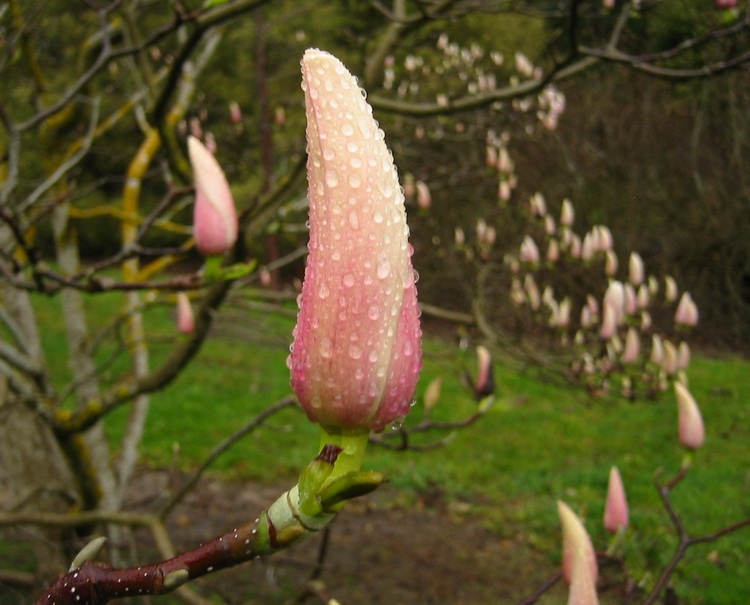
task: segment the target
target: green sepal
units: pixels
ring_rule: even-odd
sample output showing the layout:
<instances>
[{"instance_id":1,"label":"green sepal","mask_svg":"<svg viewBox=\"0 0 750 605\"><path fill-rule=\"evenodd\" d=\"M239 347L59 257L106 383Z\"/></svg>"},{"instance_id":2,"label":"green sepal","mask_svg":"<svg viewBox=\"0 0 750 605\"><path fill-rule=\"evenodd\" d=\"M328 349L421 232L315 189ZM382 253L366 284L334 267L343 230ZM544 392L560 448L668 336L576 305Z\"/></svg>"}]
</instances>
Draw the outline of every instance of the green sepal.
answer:
<instances>
[{"instance_id":1,"label":"green sepal","mask_svg":"<svg viewBox=\"0 0 750 605\"><path fill-rule=\"evenodd\" d=\"M222 268L220 275L220 279L229 280L235 280L246 276L252 273L255 269L257 265L257 259L252 259L243 263L238 263Z\"/></svg>"},{"instance_id":2,"label":"green sepal","mask_svg":"<svg viewBox=\"0 0 750 605\"><path fill-rule=\"evenodd\" d=\"M322 507L317 497L317 495L332 472L334 468L334 463L317 458L306 466L300 475L298 483L299 497L299 506L300 510L304 515L311 516L316 516L322 513Z\"/></svg>"},{"instance_id":3,"label":"green sepal","mask_svg":"<svg viewBox=\"0 0 750 605\"><path fill-rule=\"evenodd\" d=\"M246 262L237 263L226 266L222 266L223 257L218 255L206 257L205 263L203 269L203 280L208 283L226 280L236 280L252 273L257 266L257 259L252 259Z\"/></svg>"},{"instance_id":4,"label":"green sepal","mask_svg":"<svg viewBox=\"0 0 750 605\"><path fill-rule=\"evenodd\" d=\"M375 471L351 471L333 480L318 492L318 500L323 512L331 513L337 512L343 505L347 501L371 492L386 481L386 476L382 473Z\"/></svg>"}]
</instances>

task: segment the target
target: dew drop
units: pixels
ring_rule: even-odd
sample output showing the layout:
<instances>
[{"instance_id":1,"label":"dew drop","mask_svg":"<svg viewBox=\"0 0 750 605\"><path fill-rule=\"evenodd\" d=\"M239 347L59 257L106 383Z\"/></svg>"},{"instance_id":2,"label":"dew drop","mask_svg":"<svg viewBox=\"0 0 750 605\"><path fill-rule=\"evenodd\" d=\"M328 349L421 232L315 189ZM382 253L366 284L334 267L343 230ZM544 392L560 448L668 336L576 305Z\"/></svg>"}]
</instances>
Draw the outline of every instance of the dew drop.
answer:
<instances>
[{"instance_id":1,"label":"dew drop","mask_svg":"<svg viewBox=\"0 0 750 605\"><path fill-rule=\"evenodd\" d=\"M323 151L323 156L326 161L330 161L334 159L335 157L335 152L331 149L328 147Z\"/></svg>"},{"instance_id":2,"label":"dew drop","mask_svg":"<svg viewBox=\"0 0 750 605\"><path fill-rule=\"evenodd\" d=\"M339 181L338 177L338 173L334 170L328 170L325 175L325 182L328 187L336 187Z\"/></svg>"},{"instance_id":3,"label":"dew drop","mask_svg":"<svg viewBox=\"0 0 750 605\"><path fill-rule=\"evenodd\" d=\"M330 292L326 285L322 283L318 291L318 295L320 299L325 299L329 296Z\"/></svg>"},{"instance_id":4,"label":"dew drop","mask_svg":"<svg viewBox=\"0 0 750 605\"><path fill-rule=\"evenodd\" d=\"M362 179L360 175L358 174L350 174L348 180L349 185L353 188L359 188L362 184Z\"/></svg>"},{"instance_id":5,"label":"dew drop","mask_svg":"<svg viewBox=\"0 0 750 605\"><path fill-rule=\"evenodd\" d=\"M346 274L343 278L343 283L345 286L350 288L354 286L355 280L355 278L353 274Z\"/></svg>"},{"instance_id":6,"label":"dew drop","mask_svg":"<svg viewBox=\"0 0 750 605\"><path fill-rule=\"evenodd\" d=\"M378 306L376 305L371 305L368 310L368 316L372 321L377 320L380 314L380 310Z\"/></svg>"},{"instance_id":7,"label":"dew drop","mask_svg":"<svg viewBox=\"0 0 750 605\"><path fill-rule=\"evenodd\" d=\"M319 350L320 354L323 358L327 359L331 358L332 354L332 343L329 338L325 338L321 341Z\"/></svg>"},{"instance_id":8,"label":"dew drop","mask_svg":"<svg viewBox=\"0 0 750 605\"><path fill-rule=\"evenodd\" d=\"M341 133L346 136L350 136L354 133L354 129L351 123L344 123L341 127Z\"/></svg>"},{"instance_id":9,"label":"dew drop","mask_svg":"<svg viewBox=\"0 0 750 605\"><path fill-rule=\"evenodd\" d=\"M376 224L380 224L384 221L384 217L381 212L376 211L373 216L373 219Z\"/></svg>"},{"instance_id":10,"label":"dew drop","mask_svg":"<svg viewBox=\"0 0 750 605\"><path fill-rule=\"evenodd\" d=\"M383 258L379 260L377 268L377 274L378 278L382 279L386 279L390 275L391 269L390 263L387 258Z\"/></svg>"},{"instance_id":11,"label":"dew drop","mask_svg":"<svg viewBox=\"0 0 750 605\"><path fill-rule=\"evenodd\" d=\"M373 363L377 362L378 358L378 354L375 350L371 350L368 356L368 360L372 363Z\"/></svg>"},{"instance_id":12,"label":"dew drop","mask_svg":"<svg viewBox=\"0 0 750 605\"><path fill-rule=\"evenodd\" d=\"M349 356L353 359L357 359L361 358L362 354L362 350L358 345L352 344L349 348Z\"/></svg>"}]
</instances>

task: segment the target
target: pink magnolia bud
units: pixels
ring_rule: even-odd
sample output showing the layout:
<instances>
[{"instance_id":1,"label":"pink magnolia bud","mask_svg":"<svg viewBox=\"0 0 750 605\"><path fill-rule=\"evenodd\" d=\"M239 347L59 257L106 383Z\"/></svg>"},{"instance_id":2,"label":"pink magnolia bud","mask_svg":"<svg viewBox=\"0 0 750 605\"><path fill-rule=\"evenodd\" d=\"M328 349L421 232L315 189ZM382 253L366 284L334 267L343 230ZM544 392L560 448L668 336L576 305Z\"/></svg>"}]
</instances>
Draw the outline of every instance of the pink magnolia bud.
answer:
<instances>
[{"instance_id":1,"label":"pink magnolia bud","mask_svg":"<svg viewBox=\"0 0 750 605\"><path fill-rule=\"evenodd\" d=\"M596 583L598 575L598 569L596 557L590 538L582 522L564 502L558 501L558 511L561 521L563 536L563 554L562 571L564 580L570 585L568 605L598 605L598 598L596 592Z\"/></svg>"},{"instance_id":2,"label":"pink magnolia bud","mask_svg":"<svg viewBox=\"0 0 750 605\"><path fill-rule=\"evenodd\" d=\"M215 158L197 138L190 136L188 140L188 151L194 173L196 196L194 211L194 234L197 248L205 255L220 255L232 248L237 240L238 232L238 220L231 192L224 174Z\"/></svg>"},{"instance_id":3,"label":"pink magnolia bud","mask_svg":"<svg viewBox=\"0 0 750 605\"><path fill-rule=\"evenodd\" d=\"M532 214L540 217L544 217L547 213L546 206L546 202L544 197L539 191L530 198L529 203L529 207Z\"/></svg>"},{"instance_id":4,"label":"pink magnolia bud","mask_svg":"<svg viewBox=\"0 0 750 605\"><path fill-rule=\"evenodd\" d=\"M580 237L576 234L571 235L570 248L570 255L574 258L583 258L586 260L583 255L582 245Z\"/></svg>"},{"instance_id":5,"label":"pink magnolia bud","mask_svg":"<svg viewBox=\"0 0 750 605\"><path fill-rule=\"evenodd\" d=\"M419 180L415 182L415 186L417 195L417 204L420 209L424 210L428 210L431 205L431 194L429 189L427 185L423 181Z\"/></svg>"},{"instance_id":6,"label":"pink magnolia bud","mask_svg":"<svg viewBox=\"0 0 750 605\"><path fill-rule=\"evenodd\" d=\"M425 413L428 413L438 405L441 395L442 377L438 376L430 382L425 390L423 398Z\"/></svg>"},{"instance_id":7,"label":"pink magnolia bud","mask_svg":"<svg viewBox=\"0 0 750 605\"><path fill-rule=\"evenodd\" d=\"M499 171L504 174L508 174L512 173L514 169L514 165L512 160L506 147L502 145L499 149L496 166Z\"/></svg>"},{"instance_id":8,"label":"pink magnolia bud","mask_svg":"<svg viewBox=\"0 0 750 605\"><path fill-rule=\"evenodd\" d=\"M243 118L242 111L240 105L236 101L232 101L229 106L230 118L232 123L236 124L241 123Z\"/></svg>"},{"instance_id":9,"label":"pink magnolia bud","mask_svg":"<svg viewBox=\"0 0 750 605\"><path fill-rule=\"evenodd\" d=\"M689 292L684 292L680 299L675 315L675 323L693 327L697 325L699 316L698 313L698 309Z\"/></svg>"},{"instance_id":10,"label":"pink magnolia bud","mask_svg":"<svg viewBox=\"0 0 750 605\"><path fill-rule=\"evenodd\" d=\"M286 112L284 106L278 104L274 111L274 123L278 126L283 126L286 121Z\"/></svg>"},{"instance_id":11,"label":"pink magnolia bud","mask_svg":"<svg viewBox=\"0 0 750 605\"><path fill-rule=\"evenodd\" d=\"M677 300L678 290L676 282L673 277L669 276L665 276L665 299L668 303Z\"/></svg>"},{"instance_id":12,"label":"pink magnolia bud","mask_svg":"<svg viewBox=\"0 0 750 605\"><path fill-rule=\"evenodd\" d=\"M466 238L465 233L461 227L455 227L454 232L454 239L456 246L460 247L464 245Z\"/></svg>"},{"instance_id":13,"label":"pink magnolia bud","mask_svg":"<svg viewBox=\"0 0 750 605\"><path fill-rule=\"evenodd\" d=\"M691 354L689 346L685 341L681 341L678 347L677 354L677 366L678 370L683 370L687 368L690 364Z\"/></svg>"},{"instance_id":14,"label":"pink magnolia bud","mask_svg":"<svg viewBox=\"0 0 750 605\"><path fill-rule=\"evenodd\" d=\"M184 292L177 292L177 327L179 331L184 334L192 334L195 329L195 323L193 310L187 294Z\"/></svg>"},{"instance_id":15,"label":"pink magnolia bud","mask_svg":"<svg viewBox=\"0 0 750 605\"><path fill-rule=\"evenodd\" d=\"M491 168L495 168L497 164L498 158L498 154L496 146L488 144L486 147L486 165Z\"/></svg>"},{"instance_id":16,"label":"pink magnolia bud","mask_svg":"<svg viewBox=\"0 0 750 605\"><path fill-rule=\"evenodd\" d=\"M652 323L652 319L650 313L647 311L642 311L641 315L641 319L640 328L641 332L647 332L651 329Z\"/></svg>"},{"instance_id":17,"label":"pink magnolia bud","mask_svg":"<svg viewBox=\"0 0 750 605\"><path fill-rule=\"evenodd\" d=\"M703 445L705 438L705 429L700 410L695 400L685 385L679 382L675 382L674 386L676 394L678 407L678 434L680 443L685 447L692 450L698 449Z\"/></svg>"},{"instance_id":18,"label":"pink magnolia bud","mask_svg":"<svg viewBox=\"0 0 750 605\"><path fill-rule=\"evenodd\" d=\"M637 331L632 327L630 327L626 335L625 344L621 358L621 363L628 364L634 363L637 361L640 354L640 339Z\"/></svg>"},{"instance_id":19,"label":"pink magnolia bud","mask_svg":"<svg viewBox=\"0 0 750 605\"><path fill-rule=\"evenodd\" d=\"M541 304L541 296L537 285L532 275L531 274L527 274L524 279L524 289L528 297L529 304L533 310L538 310Z\"/></svg>"},{"instance_id":20,"label":"pink magnolia bud","mask_svg":"<svg viewBox=\"0 0 750 605\"><path fill-rule=\"evenodd\" d=\"M524 238L520 247L520 252L519 257L521 261L531 263L538 263L540 259L540 254L537 246L533 239L527 235Z\"/></svg>"},{"instance_id":21,"label":"pink magnolia bud","mask_svg":"<svg viewBox=\"0 0 750 605\"><path fill-rule=\"evenodd\" d=\"M411 262L404 203L395 166L378 125L356 81L339 60L326 52L309 48L302 59L302 75L307 117L308 167L310 229L309 252L292 352L289 359L292 386L309 418L332 432L352 434L382 430L387 424L408 414L421 365L421 337L414 273Z\"/></svg>"},{"instance_id":22,"label":"pink magnolia bud","mask_svg":"<svg viewBox=\"0 0 750 605\"><path fill-rule=\"evenodd\" d=\"M544 216L544 230L547 235L551 235L555 234L556 230L556 226L554 218L548 214Z\"/></svg>"},{"instance_id":23,"label":"pink magnolia bud","mask_svg":"<svg viewBox=\"0 0 750 605\"><path fill-rule=\"evenodd\" d=\"M609 228L603 225L594 226L596 246L597 251L605 251L613 248L613 237Z\"/></svg>"},{"instance_id":24,"label":"pink magnolia bud","mask_svg":"<svg viewBox=\"0 0 750 605\"><path fill-rule=\"evenodd\" d=\"M650 303L650 297L649 288L645 284L641 284L638 289L636 298L637 302L637 308L644 309L648 307Z\"/></svg>"},{"instance_id":25,"label":"pink magnolia bud","mask_svg":"<svg viewBox=\"0 0 750 605\"><path fill-rule=\"evenodd\" d=\"M678 371L678 360L677 349L669 340L663 340L663 348L664 352L662 362L661 364L664 371L668 376L672 376Z\"/></svg>"},{"instance_id":26,"label":"pink magnolia bud","mask_svg":"<svg viewBox=\"0 0 750 605\"><path fill-rule=\"evenodd\" d=\"M643 260L637 252L632 252L629 258L629 282L634 286L638 286L642 284L644 280L644 267Z\"/></svg>"},{"instance_id":27,"label":"pink magnolia bud","mask_svg":"<svg viewBox=\"0 0 750 605\"><path fill-rule=\"evenodd\" d=\"M664 358L664 349L662 340L659 335L654 334L652 337L652 346L651 350L650 359L651 363L661 366Z\"/></svg>"},{"instance_id":28,"label":"pink magnolia bud","mask_svg":"<svg viewBox=\"0 0 750 605\"><path fill-rule=\"evenodd\" d=\"M605 274L610 277L614 276L617 272L619 264L617 256L614 250L605 250Z\"/></svg>"},{"instance_id":29,"label":"pink magnolia bud","mask_svg":"<svg viewBox=\"0 0 750 605\"><path fill-rule=\"evenodd\" d=\"M587 232L583 239L583 242L581 248L580 256L584 261L588 261L592 258L595 251L594 248L594 239L591 232Z\"/></svg>"},{"instance_id":30,"label":"pink magnolia bud","mask_svg":"<svg viewBox=\"0 0 750 605\"><path fill-rule=\"evenodd\" d=\"M629 519L629 511L625 492L621 476L617 467L613 466L610 471L607 495L603 521L605 529L610 532L614 533L628 525Z\"/></svg>"},{"instance_id":31,"label":"pink magnolia bud","mask_svg":"<svg viewBox=\"0 0 750 605\"><path fill-rule=\"evenodd\" d=\"M614 336L617 329L618 313L614 305L608 301L603 304L603 313L602 324L600 330L600 337L605 340L608 340Z\"/></svg>"},{"instance_id":32,"label":"pink magnolia bud","mask_svg":"<svg viewBox=\"0 0 750 605\"><path fill-rule=\"evenodd\" d=\"M495 387L494 376L492 364L492 358L491 354L487 348L481 345L476 348L478 367L477 378L474 387L474 391L475 397L478 401L494 393Z\"/></svg>"},{"instance_id":33,"label":"pink magnolia bud","mask_svg":"<svg viewBox=\"0 0 750 605\"><path fill-rule=\"evenodd\" d=\"M558 240L553 238L549 242L546 257L549 262L554 263L558 261L560 257L560 253Z\"/></svg>"},{"instance_id":34,"label":"pink magnolia bud","mask_svg":"<svg viewBox=\"0 0 750 605\"><path fill-rule=\"evenodd\" d=\"M615 320L618 325L620 324L625 312L625 304L626 300L625 287L620 281L612 280L609 284L607 289L603 298L603 305L610 304L615 312Z\"/></svg>"},{"instance_id":35,"label":"pink magnolia bud","mask_svg":"<svg viewBox=\"0 0 750 605\"><path fill-rule=\"evenodd\" d=\"M529 78L533 75L534 71L534 67L533 65L526 55L521 52L515 52L515 68L518 73L525 77Z\"/></svg>"},{"instance_id":36,"label":"pink magnolia bud","mask_svg":"<svg viewBox=\"0 0 750 605\"><path fill-rule=\"evenodd\" d=\"M575 217L575 213L574 208L571 201L567 198L563 200L562 204L560 220L561 225L567 226L569 227L573 225Z\"/></svg>"}]
</instances>

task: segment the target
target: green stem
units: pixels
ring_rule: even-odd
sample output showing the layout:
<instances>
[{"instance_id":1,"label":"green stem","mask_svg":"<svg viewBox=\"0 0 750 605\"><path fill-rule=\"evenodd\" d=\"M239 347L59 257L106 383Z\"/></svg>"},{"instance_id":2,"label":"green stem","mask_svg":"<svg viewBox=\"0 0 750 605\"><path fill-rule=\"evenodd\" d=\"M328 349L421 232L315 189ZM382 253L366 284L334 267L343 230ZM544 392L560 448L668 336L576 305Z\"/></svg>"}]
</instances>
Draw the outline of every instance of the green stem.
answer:
<instances>
[{"instance_id":1,"label":"green stem","mask_svg":"<svg viewBox=\"0 0 750 605\"><path fill-rule=\"evenodd\" d=\"M203 270L204 279L209 282L220 280L221 278L223 262L223 257L220 255L210 255L205 258L205 262Z\"/></svg>"},{"instance_id":2,"label":"green stem","mask_svg":"<svg viewBox=\"0 0 750 605\"><path fill-rule=\"evenodd\" d=\"M321 434L320 449L327 444L335 445L343 449L342 450L335 463L334 469L324 484L329 484L334 480L349 472L358 471L361 467L368 442L369 437L369 433L349 435L332 433L328 433L325 428L321 428Z\"/></svg>"}]
</instances>

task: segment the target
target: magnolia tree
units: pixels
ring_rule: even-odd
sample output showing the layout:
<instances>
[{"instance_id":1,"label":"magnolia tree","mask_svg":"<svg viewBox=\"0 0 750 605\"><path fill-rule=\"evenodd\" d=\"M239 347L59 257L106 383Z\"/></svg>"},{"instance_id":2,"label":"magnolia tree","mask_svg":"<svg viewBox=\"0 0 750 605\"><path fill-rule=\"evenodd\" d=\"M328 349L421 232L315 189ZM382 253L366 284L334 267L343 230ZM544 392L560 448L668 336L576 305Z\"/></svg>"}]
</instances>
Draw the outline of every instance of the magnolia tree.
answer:
<instances>
[{"instance_id":1,"label":"magnolia tree","mask_svg":"<svg viewBox=\"0 0 750 605\"><path fill-rule=\"evenodd\" d=\"M0 295L2 400L0 431L4 509L2 525L31 527L40 579L50 580L69 567L44 593L39 603L102 603L114 598L174 591L194 603L201 599L184 585L191 579L286 548L325 527L348 500L367 493L383 482L383 474L359 469L368 441L393 445L380 431L410 411L421 361L419 315L402 190L392 158L359 85L339 60L322 51L308 50L302 59L307 125L307 158L290 150L280 177L268 162L270 113L265 80L257 84L264 179L236 211L226 177L211 153L217 144L199 107L202 83L228 32L221 26L254 12L261 33L264 1L237 0L194 7L178 4L164 22L141 11L140 3L89 3L85 20L63 9L52 35L24 4L12 1L0 8L4 36L11 45L0 66L6 79L25 83L0 103L3 130L0 203ZM261 281L285 264L282 256L256 272L246 248L253 235L275 236L279 207L290 198L306 164L310 219L309 253L289 368L296 397L282 399L238 429L156 515L138 515L120 511L137 456L152 393L169 385L194 358L219 310L238 282ZM572 217L553 225L538 196L526 208L529 240L517 233L510 256L498 255L496 227L488 217L477 231L477 242L457 241L458 255L477 268L475 299L481 303L495 261L508 270L502 296L518 305L520 317L567 351L566 370L593 391L604 389L617 369L630 380L630 389L662 390L671 380L679 403L679 439L690 450L702 446L704 424L681 371L689 351L670 336L676 362L667 367L667 339L654 340L647 362L638 352L646 311L658 293L633 256L632 275L569 300L555 280L579 265L598 274L613 262L600 242L596 251L576 253ZM698 45L742 35L750 24L731 7L728 25L717 26L709 37L686 40L663 55L641 55L619 44L627 21L648 6L572 2L561 17L569 24L564 58L545 69L516 57L517 77L502 88L488 72L457 94L438 93L428 101L409 97L412 85L395 85L394 59L409 36L471 11L464 3L449 1L412 6L397 0L391 10L374 2L381 25L366 50L361 79L377 111L396 116L438 116L461 134L468 126L445 116L481 108L516 116L532 111L549 128L561 117L562 97L552 85L607 60L666 77L700 76L736 68L749 59L741 53L704 61L699 72L661 65ZM320 455L300 472L298 483L243 525L196 548L176 555L164 519L218 453L298 400L310 420L321 425ZM579 519L561 502L563 570L574 603L596 602L597 560L621 557L615 543L606 554L596 553ZM418 431L468 426L487 412L493 400L491 352L478 349L480 370L473 384L478 412L454 424L430 422L429 413L438 400L439 381L424 391L425 421L395 431L404 449ZM654 602L689 547L748 525L747 520L707 536L691 537L672 506L668 494L688 474L688 465L659 488L681 545L651 590ZM510 203L515 180L504 132L483 130L482 153L488 145L500 201ZM116 205L100 198L112 185L99 162L112 139L130 129L138 141L131 156L123 158ZM60 302L50 325L64 323L68 364L50 363L43 312L37 294ZM156 357L151 354L159 339L146 328L145 312L159 304L177 308L177 338L171 338ZM81 261L81 240L90 235L86 221L105 216L115 250L94 262ZM149 564L128 560L123 538L128 528L149 528L164 561ZM618 535L628 523L625 489L613 470L605 524ZM103 418L126 405L131 417L115 456L103 431ZM405 191L426 213L436 192L427 173L402 179ZM436 41L450 71L478 61L482 49L464 51L442 36ZM582 43L577 37L580 16L603 15L611 28L605 36ZM122 294L123 309L93 332L97 296ZM500 329L479 303L470 316L497 351ZM86 29L79 48L60 57L42 52L70 36L73 24ZM98 525L108 534L110 563L99 562L103 540L90 541L76 556L69 545L87 542ZM437 86L445 72L425 72L417 56L405 68ZM585 301L591 317L577 325L565 317ZM229 106L231 133L244 128L239 104ZM688 299L679 315L681 326L697 321ZM195 248L198 270L176 264ZM258 71L262 73L265 48L258 33ZM417 139L432 144L430 129L421 129ZM542 238L548 244L545 260L538 254ZM489 53L490 60L499 67L502 56ZM305 33L291 35L302 47ZM280 107L275 122L286 120ZM639 306L632 309L631 288Z\"/></svg>"},{"instance_id":2,"label":"magnolia tree","mask_svg":"<svg viewBox=\"0 0 750 605\"><path fill-rule=\"evenodd\" d=\"M375 489L384 479L382 473L359 470L371 431L381 432L388 424L405 416L411 408L421 363L421 331L403 196L391 154L356 81L339 60L320 50L310 49L301 61L307 113L308 175L310 205L310 250L290 357L291 383L307 416L321 427L320 455L301 472L299 482L249 522L192 550L160 562L120 569L91 561L102 544L96 539L77 555L68 573L61 575L37 603L104 603L114 598L168 592L193 579L291 546L327 525L347 501ZM225 178L208 151L192 138L188 143L196 172L196 241L207 254L227 252L236 237L236 218ZM564 502L558 502L562 528L562 577L570 586L569 603L597 604L597 555L580 519ZM689 450L702 446L705 432L699 409L683 383L677 383L680 440ZM604 520L605 527L621 538L628 523L628 505L619 472L612 468ZM711 536L691 538L684 532L682 547L646 601L654 602L683 553L693 542L709 540L750 523L750 519ZM478 397L491 397L491 358L485 349L480 349L480 367L475 387ZM669 507L669 492L686 475L689 465L661 488L665 505ZM188 332L194 329L188 306L180 302L180 327ZM615 544L605 556L615 556Z\"/></svg>"}]
</instances>

